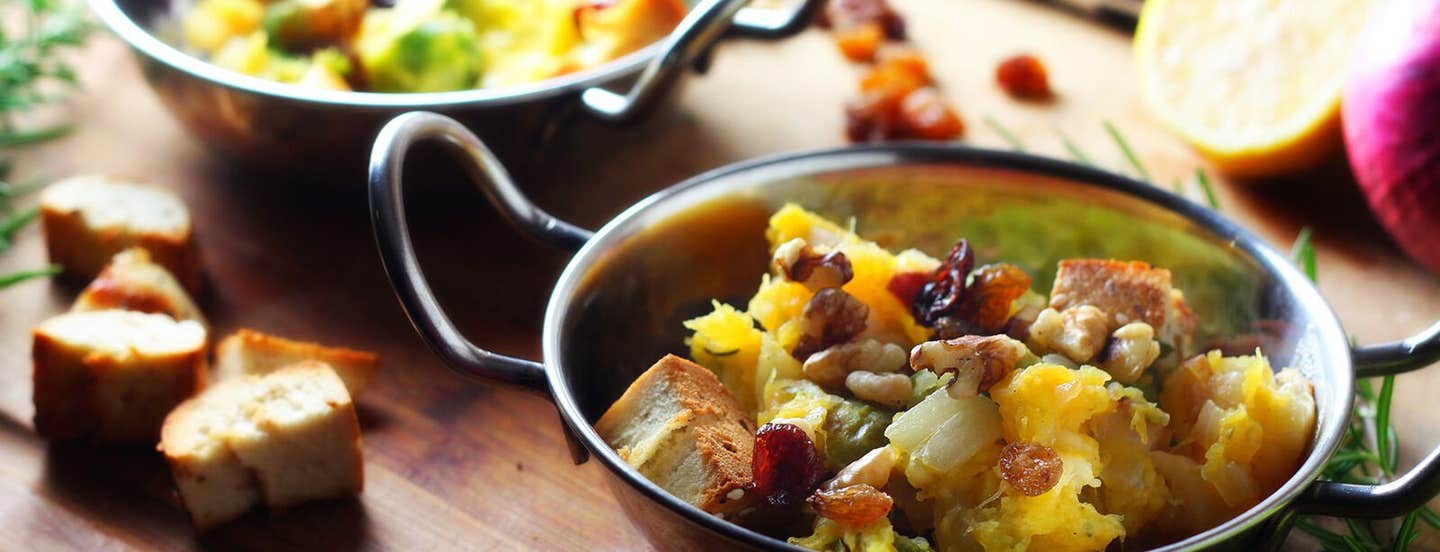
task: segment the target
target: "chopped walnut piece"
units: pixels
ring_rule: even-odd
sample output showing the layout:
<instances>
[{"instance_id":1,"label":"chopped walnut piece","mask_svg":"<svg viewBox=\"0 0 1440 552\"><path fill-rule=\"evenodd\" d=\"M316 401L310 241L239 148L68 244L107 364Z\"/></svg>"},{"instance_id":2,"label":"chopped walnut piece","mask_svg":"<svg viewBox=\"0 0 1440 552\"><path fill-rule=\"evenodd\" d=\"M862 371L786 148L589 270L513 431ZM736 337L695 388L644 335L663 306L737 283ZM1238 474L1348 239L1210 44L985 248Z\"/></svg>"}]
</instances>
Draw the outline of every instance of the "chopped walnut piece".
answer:
<instances>
[{"instance_id":1,"label":"chopped walnut piece","mask_svg":"<svg viewBox=\"0 0 1440 552\"><path fill-rule=\"evenodd\" d=\"M822 485L823 490L835 490L859 484L866 484L876 488L884 488L888 482L898 457L895 449L887 445L872 450L843 468L833 478Z\"/></svg>"},{"instance_id":2,"label":"chopped walnut piece","mask_svg":"<svg viewBox=\"0 0 1440 552\"><path fill-rule=\"evenodd\" d=\"M1043 64L1034 55L1022 54L1010 58L1004 61L996 68L996 81L1006 93L1014 98L1025 100L1049 100L1053 95L1048 82L1047 72Z\"/></svg>"},{"instance_id":3,"label":"chopped walnut piece","mask_svg":"<svg viewBox=\"0 0 1440 552\"><path fill-rule=\"evenodd\" d=\"M849 282L853 277L853 267L843 252L817 250L802 238L795 238L777 247L772 262L782 276L788 280L802 284L813 291L831 287L838 288Z\"/></svg>"},{"instance_id":4,"label":"chopped walnut piece","mask_svg":"<svg viewBox=\"0 0 1440 552\"><path fill-rule=\"evenodd\" d=\"M1078 363L1084 363L1095 357L1105 345L1108 335L1107 318L1104 312L1097 308L1089 305L1083 305L1058 312L1052 308L1043 309L1029 329L1031 347L1039 352L1058 352Z\"/></svg>"},{"instance_id":5,"label":"chopped walnut piece","mask_svg":"<svg viewBox=\"0 0 1440 552\"><path fill-rule=\"evenodd\" d=\"M865 330L869 307L853 296L838 288L828 288L817 291L803 309L799 322L800 337L792 354L795 358L804 360L814 353L838 344L848 342Z\"/></svg>"},{"instance_id":6,"label":"chopped walnut piece","mask_svg":"<svg viewBox=\"0 0 1440 552\"><path fill-rule=\"evenodd\" d=\"M878 373L896 372L905 366L907 361L906 351L900 346L871 339L865 339L833 346L812 355L803 363L803 370L806 378L829 391L838 391L845 387L846 377L853 371L864 371Z\"/></svg>"},{"instance_id":7,"label":"chopped walnut piece","mask_svg":"<svg viewBox=\"0 0 1440 552\"><path fill-rule=\"evenodd\" d=\"M853 527L865 526L889 514L893 504L893 498L876 488L866 484L859 484L835 490L817 490L807 501L820 516L834 520Z\"/></svg>"},{"instance_id":8,"label":"chopped walnut piece","mask_svg":"<svg viewBox=\"0 0 1440 552\"><path fill-rule=\"evenodd\" d=\"M1063 472L1063 462L1058 453L1049 447L1032 443L1014 442L1008 444L1002 449L999 464L1000 472L1003 479L1026 496L1037 496L1045 493L1058 483Z\"/></svg>"},{"instance_id":9,"label":"chopped walnut piece","mask_svg":"<svg viewBox=\"0 0 1440 552\"><path fill-rule=\"evenodd\" d=\"M857 398L891 408L902 408L908 403L911 393L911 382L909 377L900 373L876 373L865 371L853 371L846 376L845 387Z\"/></svg>"},{"instance_id":10,"label":"chopped walnut piece","mask_svg":"<svg viewBox=\"0 0 1440 552\"><path fill-rule=\"evenodd\" d=\"M1144 322L1132 322L1116 330L1112 335L1096 359L1101 367L1119 382L1127 385L1134 383L1160 355L1160 345L1154 338L1154 329Z\"/></svg>"},{"instance_id":11,"label":"chopped walnut piece","mask_svg":"<svg viewBox=\"0 0 1440 552\"><path fill-rule=\"evenodd\" d=\"M952 339L924 342L912 349L910 363L913 370L929 370L939 374L955 372L956 376L946 389L953 398L973 396L988 389L1007 375L1028 351L1025 345L1007 336L981 336L971 335Z\"/></svg>"}]
</instances>

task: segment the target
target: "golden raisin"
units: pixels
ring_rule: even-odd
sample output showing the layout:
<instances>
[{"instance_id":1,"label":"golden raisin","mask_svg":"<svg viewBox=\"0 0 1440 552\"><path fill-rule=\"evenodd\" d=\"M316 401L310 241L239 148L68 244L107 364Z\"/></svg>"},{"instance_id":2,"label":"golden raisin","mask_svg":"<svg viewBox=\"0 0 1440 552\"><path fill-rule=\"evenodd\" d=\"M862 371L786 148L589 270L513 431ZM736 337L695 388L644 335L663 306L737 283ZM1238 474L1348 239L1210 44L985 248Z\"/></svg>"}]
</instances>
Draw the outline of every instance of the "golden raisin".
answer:
<instances>
[{"instance_id":1,"label":"golden raisin","mask_svg":"<svg viewBox=\"0 0 1440 552\"><path fill-rule=\"evenodd\" d=\"M1048 99L1053 95L1049 86L1046 69L1037 58L1031 55L1024 54L1015 56L1006 60L999 65L996 71L996 80L1003 90L1012 97L1024 100L1043 100Z\"/></svg>"},{"instance_id":2,"label":"golden raisin","mask_svg":"<svg viewBox=\"0 0 1440 552\"><path fill-rule=\"evenodd\" d=\"M955 139L963 135L964 127L962 121L954 111L946 102L939 90L930 85L911 92L902 100L900 110L900 119L903 138L942 141Z\"/></svg>"},{"instance_id":3,"label":"golden raisin","mask_svg":"<svg viewBox=\"0 0 1440 552\"><path fill-rule=\"evenodd\" d=\"M1032 443L1015 442L1008 444L1002 449L999 464L1002 479L1027 496L1038 496L1048 491L1058 483L1063 471L1063 463L1061 458L1052 448Z\"/></svg>"},{"instance_id":4,"label":"golden raisin","mask_svg":"<svg viewBox=\"0 0 1440 552\"><path fill-rule=\"evenodd\" d=\"M1030 289L1031 277L1022 269L1007 262L982 266L974 272L971 283L967 287L963 301L958 313L963 318L972 322L988 334L993 334L1001 331L1010 317L1012 303Z\"/></svg>"},{"instance_id":5,"label":"golden raisin","mask_svg":"<svg viewBox=\"0 0 1440 552\"><path fill-rule=\"evenodd\" d=\"M806 500L817 512L820 516L854 527L865 526L889 514L893 506L893 499L885 493L868 484L863 483L834 490L818 490Z\"/></svg>"},{"instance_id":6,"label":"golden raisin","mask_svg":"<svg viewBox=\"0 0 1440 552\"><path fill-rule=\"evenodd\" d=\"M879 48L885 37L883 27L877 22L867 22L855 28L835 33L835 43L845 57L856 62L869 62L873 61Z\"/></svg>"},{"instance_id":7,"label":"golden raisin","mask_svg":"<svg viewBox=\"0 0 1440 552\"><path fill-rule=\"evenodd\" d=\"M815 20L821 27L845 30L862 24L875 23L881 28L885 37L901 41L905 36L905 24L899 14L893 10L885 0L830 0Z\"/></svg>"}]
</instances>

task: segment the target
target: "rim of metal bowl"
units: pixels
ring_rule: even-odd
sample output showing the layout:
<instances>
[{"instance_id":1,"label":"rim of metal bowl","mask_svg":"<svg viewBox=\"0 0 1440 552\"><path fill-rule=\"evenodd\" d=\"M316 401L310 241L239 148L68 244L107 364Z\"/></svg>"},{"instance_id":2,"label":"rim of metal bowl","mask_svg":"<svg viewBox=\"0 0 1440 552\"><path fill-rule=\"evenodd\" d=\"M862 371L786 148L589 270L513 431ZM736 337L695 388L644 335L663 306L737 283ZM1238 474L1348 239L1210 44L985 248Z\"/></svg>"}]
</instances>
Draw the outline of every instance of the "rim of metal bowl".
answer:
<instances>
[{"instance_id":1,"label":"rim of metal bowl","mask_svg":"<svg viewBox=\"0 0 1440 552\"><path fill-rule=\"evenodd\" d=\"M742 543L764 549L800 550L792 545L715 517L669 494L630 467L600 437L587 421L559 368L561 322L584 273L599 254L616 245L627 224L661 202L743 173L746 179L778 180L786 177L901 164L909 162L995 168L1025 172L1120 192L1166 209L1231 242L1296 294L1305 311L1316 314L1314 322L1321 337L1320 353L1338 361L1331 395L1340 395L1339 404L1326 404L1328 411L1317 415L1316 435L1305 461L1282 486L1249 509L1206 531L1156 549L1165 551L1188 550L1221 542L1265 522L1296 499L1304 489L1316 479L1328 458L1335 452L1353 404L1353 372L1342 369L1350 364L1350 352L1339 321L1312 283L1286 259L1253 234L1213 210L1156 187L1116 174L1064 161L1021 153L948 145L911 143L828 149L763 157L722 167L698 175L648 196L607 222L568 263L550 297L545 314L542 346L547 380L565 424L605 466L633 488L692 523Z\"/></svg>"},{"instance_id":2,"label":"rim of metal bowl","mask_svg":"<svg viewBox=\"0 0 1440 552\"><path fill-rule=\"evenodd\" d=\"M663 39L613 61L588 69L533 83L512 86L444 92L414 93L393 93L342 91L314 89L259 78L220 67L184 51L160 39L129 16L116 0L88 0L91 8L106 26L132 48L147 57L192 77L233 89L271 98L323 106L383 110L437 109L461 107L502 106L545 99L599 85L636 72L663 50L665 43Z\"/></svg>"}]
</instances>

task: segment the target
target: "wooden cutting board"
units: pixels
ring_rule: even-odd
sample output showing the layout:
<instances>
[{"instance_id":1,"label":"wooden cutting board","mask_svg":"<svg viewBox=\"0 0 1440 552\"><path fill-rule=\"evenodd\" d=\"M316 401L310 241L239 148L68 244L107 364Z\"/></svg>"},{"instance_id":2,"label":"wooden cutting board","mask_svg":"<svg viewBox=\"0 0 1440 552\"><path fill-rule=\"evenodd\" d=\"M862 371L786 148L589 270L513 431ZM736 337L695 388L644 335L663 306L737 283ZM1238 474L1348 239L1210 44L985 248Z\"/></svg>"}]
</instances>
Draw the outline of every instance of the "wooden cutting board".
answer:
<instances>
[{"instance_id":1,"label":"wooden cutting board","mask_svg":"<svg viewBox=\"0 0 1440 552\"><path fill-rule=\"evenodd\" d=\"M126 49L112 37L100 36L78 57L86 88L73 103L79 130L62 141L12 152L23 175L62 176L87 170L134 176L177 191L193 210L210 287L199 300L220 336L242 326L380 352L385 368L360 402L368 476L366 492L357 500L305 506L283 514L256 513L197 540L173 497L167 472L156 452L47 445L31 430L29 327L67 308L76 286L36 280L0 292L0 543L27 549L344 548L427 549L640 549L649 546L623 516L595 464L572 466L553 409L544 398L499 385L462 381L431 356L405 320L376 261L360 180L283 177L249 173L214 159L184 133L145 86ZM591 228L652 191L713 167L759 155L841 144L841 103L852 95L857 69L843 61L823 33L813 31L780 43L732 41L719 48L709 74L688 80L674 102L642 126L618 129L581 121L517 164L527 186L544 208ZM1106 167L1127 166L1101 126L1107 118L1122 129L1161 183L1189 175L1201 163L1185 147L1156 126L1139 107L1127 35L1039 4L1010 0L893 0L909 21L912 40L929 55L938 78L969 124L968 143L1004 149L1005 141L981 120L990 116L1014 131L1031 151L1065 157L1055 129L1061 129ZM1366 213L1340 159L1329 167L1287 183L1240 185L1216 179L1222 210L1284 251L1302 225L1316 226L1322 291L1360 342L1400 338L1440 318L1440 282L1403 258ZM536 358L542 304L566 257L524 240L490 216L493 211L453 172L438 169L412 208L416 237L434 287L469 335L500 352ZM1405 464L1440 442L1440 426L1428 404L1440 389L1440 371L1403 376L1395 405ZM1041 106L1010 102L992 84L993 67L1006 55L1031 52L1048 63L1059 99ZM16 248L0 258L0 272L39 266L45 259L38 227L21 231Z\"/></svg>"}]
</instances>

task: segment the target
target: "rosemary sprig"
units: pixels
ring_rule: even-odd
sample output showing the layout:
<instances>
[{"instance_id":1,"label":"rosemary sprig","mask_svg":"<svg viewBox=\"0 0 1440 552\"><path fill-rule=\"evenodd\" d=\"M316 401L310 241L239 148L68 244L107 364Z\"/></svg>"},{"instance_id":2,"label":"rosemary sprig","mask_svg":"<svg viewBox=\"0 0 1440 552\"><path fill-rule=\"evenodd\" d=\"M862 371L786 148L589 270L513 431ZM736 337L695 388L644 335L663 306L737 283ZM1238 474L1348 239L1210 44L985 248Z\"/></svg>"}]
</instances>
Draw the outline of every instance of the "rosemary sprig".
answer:
<instances>
[{"instance_id":1,"label":"rosemary sprig","mask_svg":"<svg viewBox=\"0 0 1440 552\"><path fill-rule=\"evenodd\" d=\"M1307 277L1313 282L1318 282L1318 275L1315 250L1312 243L1313 229L1306 225L1299 232L1292 246L1291 257L1300 266ZM1366 397L1372 400L1374 397Z\"/></svg>"},{"instance_id":2,"label":"rosemary sprig","mask_svg":"<svg viewBox=\"0 0 1440 552\"><path fill-rule=\"evenodd\" d=\"M29 279L54 276L60 273L62 269L61 265L52 264L40 269L26 270L0 275L0 290Z\"/></svg>"},{"instance_id":3,"label":"rosemary sprig","mask_svg":"<svg viewBox=\"0 0 1440 552\"><path fill-rule=\"evenodd\" d=\"M1086 166L1095 167L1096 165L1087 154L1084 153L1069 137L1069 136L1057 127L1055 131L1062 144L1068 151L1076 161Z\"/></svg>"},{"instance_id":4,"label":"rosemary sprig","mask_svg":"<svg viewBox=\"0 0 1440 552\"><path fill-rule=\"evenodd\" d=\"M1398 466L1399 439L1390 419L1396 377L1389 375L1381 378L1381 388L1377 394L1370 380L1359 380L1356 384L1356 400L1349 428L1340 448L1332 457L1322 472L1323 478L1350 483L1378 484L1394 476ZM1324 551L1366 552L1387 550L1404 551L1419 537L1421 530L1417 525L1417 520L1440 530L1440 516L1426 506L1405 514L1397 531L1379 530L1378 524L1363 520L1344 519L1346 534L1334 532L1309 518L1301 517L1296 520L1295 527L1316 539ZM1291 253L1293 261L1301 267L1309 279L1317 282L1316 256L1313 240L1313 230L1308 226L1301 229L1294 242Z\"/></svg>"},{"instance_id":5,"label":"rosemary sprig","mask_svg":"<svg viewBox=\"0 0 1440 552\"><path fill-rule=\"evenodd\" d=\"M67 122L39 128L21 129L17 117L36 108L64 100L77 83L76 73L61 54L66 50L81 46L93 27L85 15L83 3L72 0L22 0L2 4L9 9L0 10L0 21L14 21L13 29L0 27L0 146L13 146L37 143L61 136L72 128Z\"/></svg>"},{"instance_id":6,"label":"rosemary sprig","mask_svg":"<svg viewBox=\"0 0 1440 552\"><path fill-rule=\"evenodd\" d=\"M1024 145L1015 134L992 117L986 115L982 120L989 126L1009 144L1012 149L1018 152L1022 152L1026 151Z\"/></svg>"},{"instance_id":7,"label":"rosemary sprig","mask_svg":"<svg viewBox=\"0 0 1440 552\"><path fill-rule=\"evenodd\" d=\"M1125 139L1111 121L1105 120L1103 124L1109 134L1135 170L1138 176L1143 180L1149 182L1154 182L1154 179L1140 161L1138 157Z\"/></svg>"},{"instance_id":8,"label":"rosemary sprig","mask_svg":"<svg viewBox=\"0 0 1440 552\"><path fill-rule=\"evenodd\" d=\"M1197 167L1195 173L1195 179L1204 193L1208 204L1214 210L1220 210L1220 205L1216 194L1210 183L1207 175L1203 169Z\"/></svg>"},{"instance_id":9,"label":"rosemary sprig","mask_svg":"<svg viewBox=\"0 0 1440 552\"><path fill-rule=\"evenodd\" d=\"M33 207L26 210L9 214L0 219L0 252L8 250L11 244L10 240L14 233L22 227L37 218L39 213L38 207Z\"/></svg>"}]
</instances>

